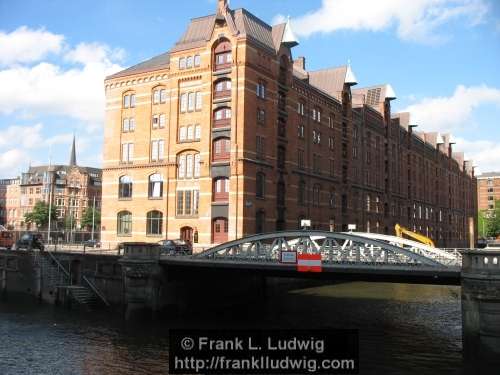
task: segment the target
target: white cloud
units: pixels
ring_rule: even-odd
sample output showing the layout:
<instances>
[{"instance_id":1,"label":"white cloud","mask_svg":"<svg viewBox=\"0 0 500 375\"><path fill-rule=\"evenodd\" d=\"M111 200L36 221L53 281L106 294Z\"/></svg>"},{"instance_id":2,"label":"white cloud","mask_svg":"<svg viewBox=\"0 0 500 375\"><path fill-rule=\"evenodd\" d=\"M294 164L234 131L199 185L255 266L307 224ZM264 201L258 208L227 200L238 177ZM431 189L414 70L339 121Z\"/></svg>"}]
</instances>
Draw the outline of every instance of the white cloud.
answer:
<instances>
[{"instance_id":1,"label":"white cloud","mask_svg":"<svg viewBox=\"0 0 500 375\"><path fill-rule=\"evenodd\" d=\"M31 149L36 147L42 144L43 140L41 132L43 127L41 123L31 126L10 126L0 132L0 150L5 147L14 146L14 145L18 147L20 146L27 149Z\"/></svg>"},{"instance_id":2,"label":"white cloud","mask_svg":"<svg viewBox=\"0 0 500 375\"><path fill-rule=\"evenodd\" d=\"M39 116L50 114L69 116L74 119L103 124L105 100L103 85L103 81L106 76L122 69L119 65L112 61L118 54L102 44L82 45L72 50L65 56L70 61L82 63L82 67L65 68L51 63L42 62L30 67L24 66L16 66L0 71L0 113L8 114L18 111L25 115L34 115ZM92 51L96 52L93 56Z\"/></svg>"},{"instance_id":3,"label":"white cloud","mask_svg":"<svg viewBox=\"0 0 500 375\"><path fill-rule=\"evenodd\" d=\"M4 176L6 178L10 178L14 177L13 171L19 171L23 167L27 166L29 162L29 156L22 150L17 148L13 148L6 151L0 152L0 176Z\"/></svg>"},{"instance_id":4,"label":"white cloud","mask_svg":"<svg viewBox=\"0 0 500 375\"><path fill-rule=\"evenodd\" d=\"M483 104L492 103L500 104L500 89L489 87L485 85L468 87L459 84L452 96L448 97L437 97L425 98L416 103L409 106L401 111L411 113L412 122L422 126L422 130L427 131L436 131L444 133L458 130L470 124L473 110Z\"/></svg>"},{"instance_id":5,"label":"white cloud","mask_svg":"<svg viewBox=\"0 0 500 375\"><path fill-rule=\"evenodd\" d=\"M368 1L364 0L324 0L320 8L293 20L293 26L298 35L306 37L315 33L328 33L344 29L357 30L380 31L396 25L398 36L404 40L426 43L435 43L443 41L446 37L437 33L436 28L454 19L462 19L467 20L470 26L482 22L489 8L485 0L413 0L409 1L389 0ZM282 15L275 17L275 21L284 20Z\"/></svg>"},{"instance_id":6,"label":"white cloud","mask_svg":"<svg viewBox=\"0 0 500 375\"><path fill-rule=\"evenodd\" d=\"M58 54L61 50L63 46L64 36L62 35L54 34L43 29L33 30L23 26L10 33L0 32L0 65L9 65L19 63L26 63L38 61L51 53Z\"/></svg>"},{"instance_id":7,"label":"white cloud","mask_svg":"<svg viewBox=\"0 0 500 375\"><path fill-rule=\"evenodd\" d=\"M456 138L457 143L456 148L457 149L464 152L467 159L473 160L473 164L478 167L476 171L476 174L485 172L500 171L500 142L491 141L487 140L471 141L461 138Z\"/></svg>"},{"instance_id":8,"label":"white cloud","mask_svg":"<svg viewBox=\"0 0 500 375\"><path fill-rule=\"evenodd\" d=\"M98 43L81 43L64 55L66 60L74 63L79 63L85 65L96 63L99 64L104 64L107 66L112 66L114 61L122 61L125 55L124 50L119 48L113 49L104 44Z\"/></svg>"}]
</instances>

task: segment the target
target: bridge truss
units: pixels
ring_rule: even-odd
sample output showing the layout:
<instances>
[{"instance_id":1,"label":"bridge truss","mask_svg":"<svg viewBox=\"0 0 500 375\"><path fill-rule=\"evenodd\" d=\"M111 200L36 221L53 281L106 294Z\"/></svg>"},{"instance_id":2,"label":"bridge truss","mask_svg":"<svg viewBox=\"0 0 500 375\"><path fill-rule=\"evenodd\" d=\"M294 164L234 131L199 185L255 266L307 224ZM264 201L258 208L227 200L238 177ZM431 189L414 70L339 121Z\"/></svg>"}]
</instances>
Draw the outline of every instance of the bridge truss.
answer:
<instances>
[{"instance_id":1,"label":"bridge truss","mask_svg":"<svg viewBox=\"0 0 500 375\"><path fill-rule=\"evenodd\" d=\"M295 230L255 235L216 246L201 253L194 255L194 258L222 261L274 262L278 264L281 251L295 251L299 253L321 254L322 262L325 266L332 265L350 264L372 266L393 266L416 267L422 266L443 269L455 269L461 265L461 255L457 252L451 252L433 248L417 242L397 237L370 233L340 233L321 231Z\"/></svg>"}]
</instances>

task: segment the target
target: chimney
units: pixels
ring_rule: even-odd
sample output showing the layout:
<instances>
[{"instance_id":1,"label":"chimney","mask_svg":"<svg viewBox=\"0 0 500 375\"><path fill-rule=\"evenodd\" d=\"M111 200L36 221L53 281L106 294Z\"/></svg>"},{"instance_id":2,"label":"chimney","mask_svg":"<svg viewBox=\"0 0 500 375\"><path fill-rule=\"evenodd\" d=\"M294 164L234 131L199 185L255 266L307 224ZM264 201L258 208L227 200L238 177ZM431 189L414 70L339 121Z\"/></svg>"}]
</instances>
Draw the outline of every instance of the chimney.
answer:
<instances>
[{"instance_id":1,"label":"chimney","mask_svg":"<svg viewBox=\"0 0 500 375\"><path fill-rule=\"evenodd\" d=\"M304 71L307 69L305 67L306 61L305 57L301 56L296 59L295 59L293 63L294 67L298 68Z\"/></svg>"},{"instance_id":2,"label":"chimney","mask_svg":"<svg viewBox=\"0 0 500 375\"><path fill-rule=\"evenodd\" d=\"M227 10L228 6L228 1L226 0L218 0L218 4L217 11L218 14L225 14Z\"/></svg>"}]
</instances>

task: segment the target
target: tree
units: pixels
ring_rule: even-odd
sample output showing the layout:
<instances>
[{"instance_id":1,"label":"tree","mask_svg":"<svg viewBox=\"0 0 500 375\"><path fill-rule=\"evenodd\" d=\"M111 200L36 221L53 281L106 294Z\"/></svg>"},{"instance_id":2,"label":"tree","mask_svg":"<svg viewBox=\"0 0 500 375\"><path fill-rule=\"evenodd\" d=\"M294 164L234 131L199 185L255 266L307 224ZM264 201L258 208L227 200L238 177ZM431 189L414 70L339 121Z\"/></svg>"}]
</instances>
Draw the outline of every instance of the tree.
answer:
<instances>
[{"instance_id":1,"label":"tree","mask_svg":"<svg viewBox=\"0 0 500 375\"><path fill-rule=\"evenodd\" d=\"M46 202L38 201L35 205L32 212L26 213L24 217L26 223L31 223L35 224L38 228L47 226L49 219L49 206ZM57 219L56 211L53 207L51 210L51 221L55 222Z\"/></svg>"},{"instance_id":2,"label":"tree","mask_svg":"<svg viewBox=\"0 0 500 375\"><path fill-rule=\"evenodd\" d=\"M480 211L478 216L479 235L482 237L496 237L500 236L500 200L496 200L495 209L489 210Z\"/></svg>"},{"instance_id":3,"label":"tree","mask_svg":"<svg viewBox=\"0 0 500 375\"><path fill-rule=\"evenodd\" d=\"M98 210L91 207L90 207L85 210L85 211L81 220L81 227L83 228L85 227L91 230L93 221L93 214L94 216L94 230L95 230L100 227L101 219L101 212ZM94 213L95 210L95 215Z\"/></svg>"}]
</instances>

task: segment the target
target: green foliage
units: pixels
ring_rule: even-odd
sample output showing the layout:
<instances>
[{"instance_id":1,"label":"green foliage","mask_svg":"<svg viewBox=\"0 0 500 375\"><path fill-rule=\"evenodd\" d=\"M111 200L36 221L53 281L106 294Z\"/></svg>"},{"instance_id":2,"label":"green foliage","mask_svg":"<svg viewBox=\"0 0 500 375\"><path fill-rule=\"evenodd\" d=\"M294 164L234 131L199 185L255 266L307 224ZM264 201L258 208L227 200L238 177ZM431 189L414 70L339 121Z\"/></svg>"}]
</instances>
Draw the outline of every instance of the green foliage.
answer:
<instances>
[{"instance_id":1,"label":"green foliage","mask_svg":"<svg viewBox=\"0 0 500 375\"><path fill-rule=\"evenodd\" d=\"M81 220L81 227L83 228L87 228L91 231L93 219L94 208L90 207L85 210L85 211ZM94 230L98 228L99 228L101 221L101 213L99 210L95 209L94 222Z\"/></svg>"},{"instance_id":2,"label":"green foliage","mask_svg":"<svg viewBox=\"0 0 500 375\"><path fill-rule=\"evenodd\" d=\"M38 228L47 226L49 219L49 205L42 201L38 201L35 205L32 212L26 213L24 217L26 223L31 223L35 224ZM51 209L51 220L54 222L58 219L54 208Z\"/></svg>"},{"instance_id":3,"label":"green foliage","mask_svg":"<svg viewBox=\"0 0 500 375\"><path fill-rule=\"evenodd\" d=\"M500 199L495 204L495 210L490 210L480 211L478 217L478 231L480 237L495 237L495 238L500 236Z\"/></svg>"}]
</instances>

